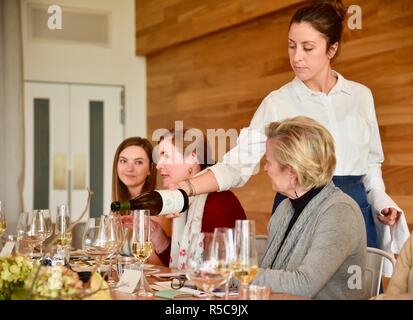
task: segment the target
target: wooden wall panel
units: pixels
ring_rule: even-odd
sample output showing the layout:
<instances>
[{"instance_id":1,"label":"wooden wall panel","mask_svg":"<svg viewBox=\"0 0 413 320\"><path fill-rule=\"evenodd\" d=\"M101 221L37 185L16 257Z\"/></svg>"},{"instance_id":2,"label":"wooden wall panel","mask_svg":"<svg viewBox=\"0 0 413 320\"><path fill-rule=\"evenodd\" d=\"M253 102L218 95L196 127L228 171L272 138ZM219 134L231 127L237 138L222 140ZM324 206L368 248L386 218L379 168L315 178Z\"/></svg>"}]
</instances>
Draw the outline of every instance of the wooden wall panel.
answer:
<instances>
[{"instance_id":1,"label":"wooden wall panel","mask_svg":"<svg viewBox=\"0 0 413 320\"><path fill-rule=\"evenodd\" d=\"M148 113L148 138L156 128L172 128L175 120L183 120L185 127L195 127L204 130L210 128L239 129L247 125L261 101L269 92L278 88L293 78L288 59L287 48L287 36L289 20L297 6L292 6L248 21L201 37L195 35L193 39L147 56ZM388 192L405 211L409 222L413 223L413 62L413 0L361 0L345 2L349 4L359 4L363 11L363 30L349 30L346 26L340 55L332 66L347 78L365 84L373 91L385 155L383 174ZM259 174L253 177L245 187L235 190L250 218L257 219L258 233L266 233L266 225L274 196L265 173L261 170ZM147 23L146 30L152 29L153 35L160 25ZM158 1L153 2L180 4L193 1Z\"/></svg>"},{"instance_id":2,"label":"wooden wall panel","mask_svg":"<svg viewBox=\"0 0 413 320\"><path fill-rule=\"evenodd\" d=\"M136 51L138 55L146 55L154 53L195 38L242 23L249 20L281 9L304 1L302 0L229 0L136 0L136 32L137 42Z\"/></svg>"}]
</instances>

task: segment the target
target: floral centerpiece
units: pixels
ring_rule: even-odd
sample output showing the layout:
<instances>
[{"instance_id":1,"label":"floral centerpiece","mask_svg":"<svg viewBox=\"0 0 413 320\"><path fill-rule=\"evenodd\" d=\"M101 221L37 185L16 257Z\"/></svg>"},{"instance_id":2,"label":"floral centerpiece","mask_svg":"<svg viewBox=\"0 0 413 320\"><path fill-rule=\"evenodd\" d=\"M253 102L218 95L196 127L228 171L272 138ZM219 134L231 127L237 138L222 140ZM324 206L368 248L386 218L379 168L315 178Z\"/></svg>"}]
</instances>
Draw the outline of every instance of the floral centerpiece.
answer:
<instances>
[{"instance_id":1,"label":"floral centerpiece","mask_svg":"<svg viewBox=\"0 0 413 320\"><path fill-rule=\"evenodd\" d=\"M51 267L43 266L38 262L33 262L29 258L22 256L15 256L13 257L0 258L0 300L41 299L58 299L65 300L90 299L110 299L110 293L107 284L99 274L94 273L90 279L89 283L85 284L80 280L77 273L63 266L59 265Z\"/></svg>"},{"instance_id":2,"label":"floral centerpiece","mask_svg":"<svg viewBox=\"0 0 413 320\"><path fill-rule=\"evenodd\" d=\"M27 258L22 256L17 256L15 257L4 257L0 258L0 300L8 300L13 298L13 293L19 288L23 288L25 281L32 272L34 267L34 263Z\"/></svg>"},{"instance_id":3,"label":"floral centerpiece","mask_svg":"<svg viewBox=\"0 0 413 320\"><path fill-rule=\"evenodd\" d=\"M30 273L24 283L24 290L34 297L36 299L80 299L83 292L83 283L79 278L77 273L67 268L60 265L58 265L51 267L41 267Z\"/></svg>"}]
</instances>

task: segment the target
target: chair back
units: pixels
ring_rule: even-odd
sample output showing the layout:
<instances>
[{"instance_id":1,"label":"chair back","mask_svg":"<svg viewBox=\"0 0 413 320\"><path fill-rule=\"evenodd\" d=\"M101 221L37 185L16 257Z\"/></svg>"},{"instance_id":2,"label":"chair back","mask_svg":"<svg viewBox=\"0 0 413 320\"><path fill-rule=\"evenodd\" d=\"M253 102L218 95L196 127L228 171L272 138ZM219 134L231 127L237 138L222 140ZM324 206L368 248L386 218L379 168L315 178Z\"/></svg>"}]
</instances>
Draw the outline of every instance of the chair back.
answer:
<instances>
[{"instance_id":1,"label":"chair back","mask_svg":"<svg viewBox=\"0 0 413 320\"><path fill-rule=\"evenodd\" d=\"M383 271L385 260L388 260L391 264L393 268L393 273L396 261L392 255L380 249L369 247L367 247L367 260L365 276L365 283L369 297L376 296L380 294L380 287L381 287Z\"/></svg>"},{"instance_id":2,"label":"chair back","mask_svg":"<svg viewBox=\"0 0 413 320\"><path fill-rule=\"evenodd\" d=\"M81 222L79 223L73 227L72 232L72 247L76 249L82 249L82 241L85 227L86 223L85 222Z\"/></svg>"}]
</instances>

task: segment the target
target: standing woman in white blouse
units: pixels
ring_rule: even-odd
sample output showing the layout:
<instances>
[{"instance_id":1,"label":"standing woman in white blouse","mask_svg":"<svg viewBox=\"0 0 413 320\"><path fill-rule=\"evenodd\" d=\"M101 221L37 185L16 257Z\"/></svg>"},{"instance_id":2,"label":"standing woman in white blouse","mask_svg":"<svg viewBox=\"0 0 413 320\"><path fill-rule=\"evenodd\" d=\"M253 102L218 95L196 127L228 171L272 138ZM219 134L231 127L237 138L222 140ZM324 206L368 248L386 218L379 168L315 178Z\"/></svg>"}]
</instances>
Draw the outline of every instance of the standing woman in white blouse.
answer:
<instances>
[{"instance_id":1,"label":"standing woman in white blouse","mask_svg":"<svg viewBox=\"0 0 413 320\"><path fill-rule=\"evenodd\" d=\"M358 203L364 215L369 246L382 248L387 251L397 253L409 235L406 221L402 211L386 193L381 170L381 164L384 160L372 93L366 86L346 79L331 68L331 62L337 53L341 38L346 11L342 1L316 1L297 11L291 19L288 37L288 50L291 67L296 75L295 79L265 97L255 114L248 128L242 129L236 146L225 155L223 161L211 167L205 174L170 186L183 188L190 195L229 189L243 186L254 173L265 151L266 137L264 131L265 126L271 122L300 115L311 117L325 126L333 136L336 146L337 164L333 182ZM281 201L281 195L277 195L274 207Z\"/></svg>"}]
</instances>

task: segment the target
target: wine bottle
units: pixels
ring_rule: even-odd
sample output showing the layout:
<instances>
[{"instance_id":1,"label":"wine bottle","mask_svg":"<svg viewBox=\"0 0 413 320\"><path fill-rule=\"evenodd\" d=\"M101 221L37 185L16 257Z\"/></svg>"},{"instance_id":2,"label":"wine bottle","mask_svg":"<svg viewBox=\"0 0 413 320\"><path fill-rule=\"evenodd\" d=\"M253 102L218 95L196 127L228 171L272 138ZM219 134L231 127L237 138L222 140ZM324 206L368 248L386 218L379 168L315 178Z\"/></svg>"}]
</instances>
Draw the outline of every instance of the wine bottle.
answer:
<instances>
[{"instance_id":1,"label":"wine bottle","mask_svg":"<svg viewBox=\"0 0 413 320\"><path fill-rule=\"evenodd\" d=\"M111 202L111 211L114 212L128 210L134 210L147 209L151 211L151 215L163 215L187 211L189 203L188 196L185 191L181 189L175 190L157 190L144 193L129 201L120 202L118 201Z\"/></svg>"}]
</instances>

